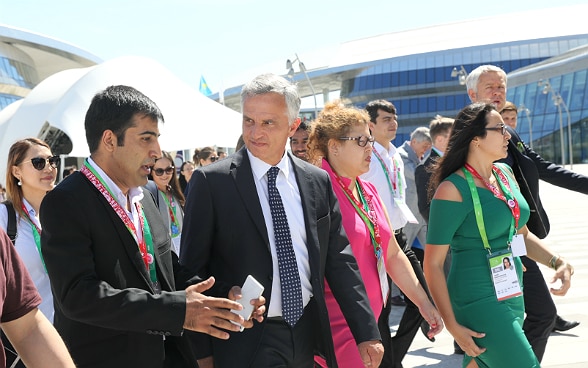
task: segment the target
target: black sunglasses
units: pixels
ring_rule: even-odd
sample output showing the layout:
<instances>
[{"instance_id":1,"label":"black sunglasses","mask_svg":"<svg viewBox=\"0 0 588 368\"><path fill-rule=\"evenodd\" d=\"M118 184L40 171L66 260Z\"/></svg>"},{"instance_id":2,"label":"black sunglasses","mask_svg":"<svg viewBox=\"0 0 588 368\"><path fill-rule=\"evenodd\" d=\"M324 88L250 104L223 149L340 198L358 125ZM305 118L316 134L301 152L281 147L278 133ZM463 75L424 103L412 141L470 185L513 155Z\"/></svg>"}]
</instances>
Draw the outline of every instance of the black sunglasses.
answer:
<instances>
[{"instance_id":1,"label":"black sunglasses","mask_svg":"<svg viewBox=\"0 0 588 368\"><path fill-rule=\"evenodd\" d=\"M214 162L220 158L217 156L210 156L209 158L211 162Z\"/></svg>"},{"instance_id":2,"label":"black sunglasses","mask_svg":"<svg viewBox=\"0 0 588 368\"><path fill-rule=\"evenodd\" d=\"M51 167L55 169L57 168L60 163L61 160L59 156L53 156L48 158L36 157L31 159L30 161L35 169L40 171L44 169L46 167L47 161Z\"/></svg>"},{"instance_id":3,"label":"black sunglasses","mask_svg":"<svg viewBox=\"0 0 588 368\"><path fill-rule=\"evenodd\" d=\"M170 175L173 173L174 173L175 167L173 166L171 166L164 169L160 168L154 169L151 170L155 173L156 176L162 176L164 173Z\"/></svg>"},{"instance_id":4,"label":"black sunglasses","mask_svg":"<svg viewBox=\"0 0 588 368\"><path fill-rule=\"evenodd\" d=\"M342 140L356 140L358 145L361 147L365 147L368 143L368 142L372 144L375 140L375 138L371 136L362 136L364 135L357 137L340 137L337 139Z\"/></svg>"},{"instance_id":5,"label":"black sunglasses","mask_svg":"<svg viewBox=\"0 0 588 368\"><path fill-rule=\"evenodd\" d=\"M484 129L487 130L491 130L500 131L503 136L505 135L507 131L506 126L505 124L501 124L499 127L487 128Z\"/></svg>"}]
</instances>

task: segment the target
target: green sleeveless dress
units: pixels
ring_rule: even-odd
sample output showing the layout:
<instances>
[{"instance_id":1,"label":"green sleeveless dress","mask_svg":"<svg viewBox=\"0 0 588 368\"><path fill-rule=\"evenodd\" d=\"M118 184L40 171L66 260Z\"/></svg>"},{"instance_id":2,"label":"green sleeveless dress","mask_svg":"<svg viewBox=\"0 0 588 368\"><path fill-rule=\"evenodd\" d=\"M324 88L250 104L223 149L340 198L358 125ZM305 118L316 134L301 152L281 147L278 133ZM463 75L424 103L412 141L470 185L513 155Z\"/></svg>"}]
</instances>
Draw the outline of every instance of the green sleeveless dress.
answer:
<instances>
[{"instance_id":1,"label":"green sleeveless dress","mask_svg":"<svg viewBox=\"0 0 588 368\"><path fill-rule=\"evenodd\" d=\"M447 279L448 290L455 317L460 324L474 331L486 333L485 338L475 339L477 345L488 349L475 359L479 367L504 368L524 368L540 366L523 332L524 308L523 295L502 301L497 301L487 259L488 252L484 247L476 221L471 193L466 179L454 173L446 179L455 185L461 194L463 201L459 202L432 199L427 239L427 244L438 245L450 245L452 263ZM512 213L505 202L495 197L488 189L478 187L485 228L492 251L506 249L512 218ZM516 182L512 176L505 172L511 168L497 164L505 174L509 181L510 187L519 204L521 212L518 227L522 227L527 221L529 216L529 206L518 189ZM519 257L514 257L518 277L522 287L522 265ZM464 355L463 368L471 361L472 357Z\"/></svg>"}]
</instances>

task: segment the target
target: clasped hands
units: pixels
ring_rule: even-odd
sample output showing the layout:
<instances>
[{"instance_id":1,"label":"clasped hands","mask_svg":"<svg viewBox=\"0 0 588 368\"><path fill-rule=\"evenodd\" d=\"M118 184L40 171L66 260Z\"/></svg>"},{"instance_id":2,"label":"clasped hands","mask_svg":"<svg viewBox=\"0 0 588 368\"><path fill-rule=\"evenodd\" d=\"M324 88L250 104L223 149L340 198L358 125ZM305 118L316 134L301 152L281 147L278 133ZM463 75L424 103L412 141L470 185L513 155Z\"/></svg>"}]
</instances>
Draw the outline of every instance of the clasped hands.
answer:
<instances>
[{"instance_id":1,"label":"clasped hands","mask_svg":"<svg viewBox=\"0 0 588 368\"><path fill-rule=\"evenodd\" d=\"M213 337L226 340L230 337L228 331L239 332L241 327L230 322L232 321L241 325L245 328L252 328L254 319L262 323L265 310L265 299L262 295L260 298L245 302L250 302L254 305L254 309L250 319L246 320L237 314L230 311L243 309L242 305L234 301L241 298L241 288L238 286L233 286L229 292L228 298L221 298L211 297L201 294L213 286L215 281L214 277L211 277L206 280L197 284L192 285L186 288L186 315L183 328L186 329L207 334Z\"/></svg>"}]
</instances>

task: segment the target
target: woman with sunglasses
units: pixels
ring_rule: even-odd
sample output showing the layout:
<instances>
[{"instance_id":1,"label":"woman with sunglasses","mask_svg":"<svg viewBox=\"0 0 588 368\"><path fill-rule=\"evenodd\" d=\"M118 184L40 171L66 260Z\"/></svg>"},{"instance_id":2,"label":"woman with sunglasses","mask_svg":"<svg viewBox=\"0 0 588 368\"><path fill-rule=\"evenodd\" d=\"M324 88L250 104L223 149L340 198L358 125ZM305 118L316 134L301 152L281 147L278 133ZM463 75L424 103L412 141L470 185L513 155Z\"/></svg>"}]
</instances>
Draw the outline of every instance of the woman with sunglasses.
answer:
<instances>
[{"instance_id":1,"label":"woman with sunglasses","mask_svg":"<svg viewBox=\"0 0 588 368\"><path fill-rule=\"evenodd\" d=\"M183 208L185 200L184 196L180 187L172 157L169 153L164 151L162 157L156 160L150 176L157 187L157 196L156 201L158 204L160 213L165 222L168 226L176 254L179 254L183 219Z\"/></svg>"},{"instance_id":2,"label":"woman with sunglasses","mask_svg":"<svg viewBox=\"0 0 588 368\"><path fill-rule=\"evenodd\" d=\"M54 188L60 157L53 155L48 144L36 138L27 138L16 142L9 148L6 176L7 203L0 204L0 226L9 233L9 222L16 221L16 239L14 239L14 245L42 298L39 308L52 323L54 314L53 301L49 278L44 265L40 244L41 226L39 219L39 212L41 203L46 193ZM17 356L7 355L7 359L13 359ZM9 205L14 211L9 211Z\"/></svg>"},{"instance_id":3,"label":"woman with sunglasses","mask_svg":"<svg viewBox=\"0 0 588 368\"><path fill-rule=\"evenodd\" d=\"M9 148L6 176L6 186L8 203L0 205L0 226L6 231L8 226L9 216L7 205L11 205L16 213L17 227L17 236L15 240L15 246L34 282L43 300L40 309L50 321L53 321L53 303L49 280L43 261L40 246L41 225L39 221L39 211L42 200L48 191L52 190L55 184L60 158L53 155L48 144L36 138L27 138L16 142Z\"/></svg>"},{"instance_id":4,"label":"woman with sunglasses","mask_svg":"<svg viewBox=\"0 0 588 368\"><path fill-rule=\"evenodd\" d=\"M312 126L308 144L310 161L320 166L329 173L334 191L339 201L342 217L342 222L358 264L375 318L379 318L389 291L387 275L418 305L422 314L432 327L429 332L430 338L440 332L444 326L440 316L422 288L407 258L400 249L392 232L386 211L373 185L360 179L360 175L368 172L374 138L369 134L369 117L366 112L352 108L346 108L335 102L327 105ZM325 297L329 314L337 362L339 367L364 367L353 336L329 286L325 281ZM317 356L316 362L326 368L325 360Z\"/></svg>"},{"instance_id":5,"label":"woman with sunglasses","mask_svg":"<svg viewBox=\"0 0 588 368\"><path fill-rule=\"evenodd\" d=\"M431 202L424 266L425 275L432 296L443 317L448 330L465 353L462 367L541 367L523 331L524 307L522 284L523 269L519 256L526 252L528 257L555 270L554 280L561 279L561 288L551 290L554 295L564 295L568 290L573 269L565 260L548 249L542 241L529 232L525 224L530 216L529 208L508 165L493 163L506 157L510 136L501 117L493 104L476 103L468 106L459 112L455 120L447 149L441 160L435 165L429 191L435 193ZM451 266L447 279L443 270L445 258L450 249L452 258ZM505 272L503 261L506 257L511 260L510 264L517 272Z\"/></svg>"},{"instance_id":6,"label":"woman with sunglasses","mask_svg":"<svg viewBox=\"0 0 588 368\"><path fill-rule=\"evenodd\" d=\"M218 160L218 156L214 148L212 147L204 147L199 150L194 156L194 162L198 164L201 168L215 162Z\"/></svg>"}]
</instances>

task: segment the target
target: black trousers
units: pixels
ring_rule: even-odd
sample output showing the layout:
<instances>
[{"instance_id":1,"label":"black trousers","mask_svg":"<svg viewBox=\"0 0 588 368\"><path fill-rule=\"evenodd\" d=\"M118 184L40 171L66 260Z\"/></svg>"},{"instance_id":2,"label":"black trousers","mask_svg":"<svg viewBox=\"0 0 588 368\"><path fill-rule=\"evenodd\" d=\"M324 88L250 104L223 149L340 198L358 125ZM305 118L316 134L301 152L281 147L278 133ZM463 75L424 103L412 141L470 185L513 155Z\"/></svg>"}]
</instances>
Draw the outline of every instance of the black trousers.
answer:
<instances>
[{"instance_id":1,"label":"black trousers","mask_svg":"<svg viewBox=\"0 0 588 368\"><path fill-rule=\"evenodd\" d=\"M519 257L527 270L523 274L524 299L526 316L523 325L524 332L539 362L542 360L549 336L554 326L557 311L554 303L542 274L536 262L525 256Z\"/></svg>"},{"instance_id":2,"label":"black trousers","mask_svg":"<svg viewBox=\"0 0 588 368\"><path fill-rule=\"evenodd\" d=\"M410 346L424 319L421 315L417 306L407 297L405 297L406 306L395 336L391 338L390 342L385 341L385 336L390 337L389 320L388 322L391 305L389 300L387 306L382 312L378 322L385 349L384 357L380 366L382 368L402 368L402 361L406 354ZM401 231L395 236L401 248L407 257L421 285L431 299L420 262L411 248L406 245L406 238ZM383 313L387 310L387 313Z\"/></svg>"},{"instance_id":3,"label":"black trousers","mask_svg":"<svg viewBox=\"0 0 588 368\"><path fill-rule=\"evenodd\" d=\"M313 336L312 313L310 309L314 307L312 299L300 319L294 327L290 327L282 318L278 317L267 318L261 342L251 365L251 367L279 368L313 368L314 364L314 353L315 341Z\"/></svg>"}]
</instances>

